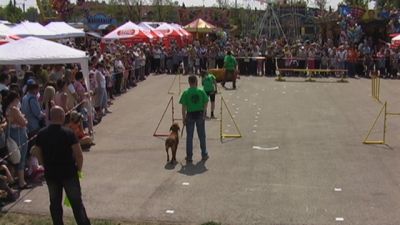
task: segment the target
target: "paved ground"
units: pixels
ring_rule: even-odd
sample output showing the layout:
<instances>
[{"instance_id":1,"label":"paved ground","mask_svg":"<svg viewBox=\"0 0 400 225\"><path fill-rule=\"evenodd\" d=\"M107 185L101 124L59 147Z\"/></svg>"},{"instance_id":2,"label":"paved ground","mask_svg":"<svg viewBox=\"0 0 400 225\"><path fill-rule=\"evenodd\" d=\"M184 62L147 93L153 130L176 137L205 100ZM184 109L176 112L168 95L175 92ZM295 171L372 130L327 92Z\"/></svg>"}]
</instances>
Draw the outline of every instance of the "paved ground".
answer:
<instances>
[{"instance_id":1,"label":"paved ground","mask_svg":"<svg viewBox=\"0 0 400 225\"><path fill-rule=\"evenodd\" d=\"M400 118L390 117L388 121L388 146L368 146L361 143L370 126L380 109L380 105L370 97L370 79L351 80L346 84L338 84L327 78L315 83L306 83L301 79L294 79L290 82L275 82L272 78L244 77L239 81L237 91L223 89L222 93L243 135L242 139L219 141L219 120L207 121L207 145L211 158L205 163L199 162L200 156L198 141L195 141L196 152L193 166L186 166L184 162L184 138L179 146L177 166L166 165L163 139L151 136L170 97L167 93L173 76L153 76L115 102L112 111L96 129L96 146L85 157L84 171L86 176L82 182L85 202L89 216L99 218L114 218L138 221L163 221L187 224L198 224L212 220L228 224L270 224L293 225L301 224L328 225L332 224L375 225L400 224L400 134ZM22 200L31 199L31 203L21 202L11 207L11 211L48 214L48 203L47 190L45 186L26 193ZM400 112L399 95L400 80L383 80L381 98L389 101L389 111ZM227 133L234 133L234 125L224 113L223 131ZM373 133L373 139L379 138L384 123L380 119L378 128ZM253 149L253 145L264 148L280 147L271 151ZM175 114L180 117L180 107L175 102ZM165 130L170 123L167 118L161 127ZM221 103L218 96L217 107Z\"/></svg>"}]
</instances>

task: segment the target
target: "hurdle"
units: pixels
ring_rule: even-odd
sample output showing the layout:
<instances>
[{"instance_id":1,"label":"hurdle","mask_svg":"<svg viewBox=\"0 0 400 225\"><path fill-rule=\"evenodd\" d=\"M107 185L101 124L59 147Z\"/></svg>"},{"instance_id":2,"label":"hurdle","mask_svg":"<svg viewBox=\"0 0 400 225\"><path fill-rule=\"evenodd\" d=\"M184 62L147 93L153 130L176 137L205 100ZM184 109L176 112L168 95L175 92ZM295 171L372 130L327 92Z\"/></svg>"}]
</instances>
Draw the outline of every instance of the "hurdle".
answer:
<instances>
[{"instance_id":1,"label":"hurdle","mask_svg":"<svg viewBox=\"0 0 400 225\"><path fill-rule=\"evenodd\" d=\"M278 78L277 76L276 81L287 81L283 78L282 77L282 72L303 72L307 74L306 82L314 82L317 80L313 79L313 75L317 73L330 73L341 72L342 74L341 79L336 81L342 83L347 83L348 81L346 78L345 73L348 71L344 69L308 69L308 67L305 69L285 68L279 68L275 69L280 72L276 73L278 74Z\"/></svg>"},{"instance_id":2,"label":"hurdle","mask_svg":"<svg viewBox=\"0 0 400 225\"><path fill-rule=\"evenodd\" d=\"M182 77L181 79L182 75L180 74L176 74L168 90L168 94L172 95L176 94L180 95L182 92L182 84L186 84L186 82L182 82ZM175 85L175 84L178 77L178 93L172 91L172 90Z\"/></svg>"},{"instance_id":3,"label":"hurdle","mask_svg":"<svg viewBox=\"0 0 400 225\"><path fill-rule=\"evenodd\" d=\"M221 94L220 112L220 141L222 142L224 138L241 138L242 136L240 130L231 113L228 106L227 105L222 95ZM239 134L224 134L223 131L223 108L225 107L229 115L232 120L235 127L238 133Z\"/></svg>"},{"instance_id":4,"label":"hurdle","mask_svg":"<svg viewBox=\"0 0 400 225\"><path fill-rule=\"evenodd\" d=\"M381 103L380 98L380 78L379 74L375 74L377 75L372 75L371 78L372 90L371 88L372 92L372 97L376 100Z\"/></svg>"},{"instance_id":5,"label":"hurdle","mask_svg":"<svg viewBox=\"0 0 400 225\"><path fill-rule=\"evenodd\" d=\"M170 100L169 100L167 105L158 124L153 134L154 137L162 137L169 136L169 133L158 133L158 130L161 124L164 119L165 115L167 112L170 106L171 106L171 110L172 114L171 122L174 123L176 121L182 120L183 119L175 118L174 111L175 110L174 105L174 96L171 96Z\"/></svg>"},{"instance_id":6,"label":"hurdle","mask_svg":"<svg viewBox=\"0 0 400 225\"><path fill-rule=\"evenodd\" d=\"M382 107L378 115L374 121L368 133L363 142L365 144L386 144L387 123L387 117L390 116L400 116L400 113L387 112L389 111L387 110L388 106L387 102L385 102ZM384 119L382 139L383 140L368 140L370 135L372 131L375 127L379 118L380 118L383 113Z\"/></svg>"}]
</instances>

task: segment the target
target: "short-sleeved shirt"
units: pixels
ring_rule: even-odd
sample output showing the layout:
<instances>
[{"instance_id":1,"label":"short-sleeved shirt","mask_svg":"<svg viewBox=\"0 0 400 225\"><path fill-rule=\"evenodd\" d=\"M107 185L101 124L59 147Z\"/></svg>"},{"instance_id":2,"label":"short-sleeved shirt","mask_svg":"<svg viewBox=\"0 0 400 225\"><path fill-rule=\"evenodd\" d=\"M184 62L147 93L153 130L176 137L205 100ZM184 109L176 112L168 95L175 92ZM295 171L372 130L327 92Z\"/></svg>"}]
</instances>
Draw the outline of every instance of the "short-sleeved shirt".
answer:
<instances>
[{"instance_id":1,"label":"short-sleeved shirt","mask_svg":"<svg viewBox=\"0 0 400 225\"><path fill-rule=\"evenodd\" d=\"M187 112L197 112L204 111L204 107L208 102L208 97L203 89L195 87L190 87L182 93L179 103L187 107Z\"/></svg>"},{"instance_id":2,"label":"short-sleeved shirt","mask_svg":"<svg viewBox=\"0 0 400 225\"><path fill-rule=\"evenodd\" d=\"M237 63L236 59L231 55L226 55L224 59L224 66L226 70L234 70L236 69Z\"/></svg>"},{"instance_id":3,"label":"short-sleeved shirt","mask_svg":"<svg viewBox=\"0 0 400 225\"><path fill-rule=\"evenodd\" d=\"M215 85L214 84L216 80L215 76L212 74L208 74L207 77L206 75L202 81L203 88L206 93L208 92L212 92L216 90L213 89L215 89Z\"/></svg>"},{"instance_id":4,"label":"short-sleeved shirt","mask_svg":"<svg viewBox=\"0 0 400 225\"><path fill-rule=\"evenodd\" d=\"M78 140L76 136L73 131L60 125L55 125L53 124L41 130L38 134L36 141L36 145L42 150L43 160L45 171L45 178L53 180L61 180L70 178L76 175L77 171L76 162L73 155L72 145L77 144Z\"/></svg>"}]
</instances>

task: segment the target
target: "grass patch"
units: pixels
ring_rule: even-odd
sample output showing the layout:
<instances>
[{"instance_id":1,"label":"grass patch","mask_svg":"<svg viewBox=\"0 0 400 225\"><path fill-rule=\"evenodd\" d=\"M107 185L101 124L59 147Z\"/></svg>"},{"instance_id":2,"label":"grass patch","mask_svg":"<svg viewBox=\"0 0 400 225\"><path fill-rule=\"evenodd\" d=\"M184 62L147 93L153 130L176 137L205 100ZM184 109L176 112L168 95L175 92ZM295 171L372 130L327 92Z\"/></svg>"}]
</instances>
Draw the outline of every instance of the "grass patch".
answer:
<instances>
[{"instance_id":1,"label":"grass patch","mask_svg":"<svg viewBox=\"0 0 400 225\"><path fill-rule=\"evenodd\" d=\"M42 215L23 214L17 213L7 213L9 214L0 213L0 225L52 225L52 222L50 216ZM99 220L91 219L91 224L94 225L173 225L166 223L141 223L129 222L119 221L103 220ZM76 225L74 219L69 217L64 216L64 221L65 225ZM200 225L222 225L221 223L211 222L207 222Z\"/></svg>"}]
</instances>

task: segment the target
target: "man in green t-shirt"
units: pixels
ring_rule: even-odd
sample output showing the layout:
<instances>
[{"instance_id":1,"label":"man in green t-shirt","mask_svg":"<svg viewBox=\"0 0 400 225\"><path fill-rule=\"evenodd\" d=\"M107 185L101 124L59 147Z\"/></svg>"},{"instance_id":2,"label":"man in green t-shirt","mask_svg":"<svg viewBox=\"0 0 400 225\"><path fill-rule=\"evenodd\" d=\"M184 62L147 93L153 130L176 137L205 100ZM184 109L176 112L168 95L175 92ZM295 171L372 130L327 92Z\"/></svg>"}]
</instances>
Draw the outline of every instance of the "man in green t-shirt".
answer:
<instances>
[{"instance_id":1,"label":"man in green t-shirt","mask_svg":"<svg viewBox=\"0 0 400 225\"><path fill-rule=\"evenodd\" d=\"M222 86L225 87L225 83L230 80L232 80L233 84L233 89L236 89L236 75L235 73L238 65L236 60L231 51L228 51L227 54L224 59L224 64L225 72L224 81L222 81Z\"/></svg>"},{"instance_id":2,"label":"man in green t-shirt","mask_svg":"<svg viewBox=\"0 0 400 225\"><path fill-rule=\"evenodd\" d=\"M198 85L197 77L194 75L190 75L188 80L190 87L183 92L179 102L182 106L182 116L184 125L187 127L186 132L187 137L186 144L186 160L188 163L192 163L193 149L193 138L194 130L195 126L196 126L200 144L202 160L207 160L209 156L206 147L205 119L205 111L207 107L208 97L203 89L197 87Z\"/></svg>"},{"instance_id":3,"label":"man in green t-shirt","mask_svg":"<svg viewBox=\"0 0 400 225\"><path fill-rule=\"evenodd\" d=\"M206 70L202 70L201 73L202 81L202 85L204 90L209 97L210 98L211 106L211 118L213 119L215 118L214 114L215 104L215 95L217 92L217 86L216 77L212 74L208 73ZM206 117L207 115L207 108L209 107L206 107Z\"/></svg>"}]
</instances>

